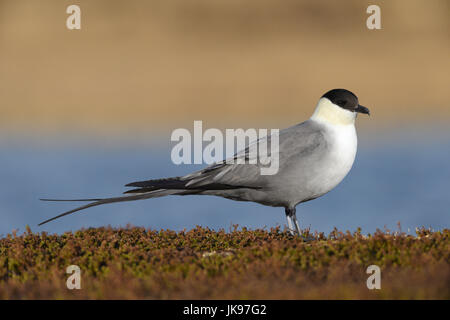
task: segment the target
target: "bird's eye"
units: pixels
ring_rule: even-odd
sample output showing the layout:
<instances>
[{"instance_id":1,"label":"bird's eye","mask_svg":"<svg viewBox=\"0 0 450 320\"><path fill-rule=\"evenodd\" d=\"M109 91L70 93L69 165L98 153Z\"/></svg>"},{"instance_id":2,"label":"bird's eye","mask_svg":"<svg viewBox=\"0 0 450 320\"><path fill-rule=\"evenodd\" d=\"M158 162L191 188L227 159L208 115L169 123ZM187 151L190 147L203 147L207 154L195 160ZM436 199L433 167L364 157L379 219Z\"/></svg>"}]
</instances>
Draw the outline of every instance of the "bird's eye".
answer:
<instances>
[{"instance_id":1,"label":"bird's eye","mask_svg":"<svg viewBox=\"0 0 450 320\"><path fill-rule=\"evenodd\" d=\"M338 100L336 104L340 106L344 106L346 103L346 101L344 100Z\"/></svg>"}]
</instances>

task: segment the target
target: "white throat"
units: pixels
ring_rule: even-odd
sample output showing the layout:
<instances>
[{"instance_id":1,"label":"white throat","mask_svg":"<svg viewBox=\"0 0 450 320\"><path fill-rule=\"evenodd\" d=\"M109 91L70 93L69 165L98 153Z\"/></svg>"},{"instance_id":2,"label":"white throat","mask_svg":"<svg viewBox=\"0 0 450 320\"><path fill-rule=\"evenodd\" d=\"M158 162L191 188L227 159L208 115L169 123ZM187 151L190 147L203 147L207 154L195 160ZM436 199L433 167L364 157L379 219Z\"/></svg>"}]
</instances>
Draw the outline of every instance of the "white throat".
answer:
<instances>
[{"instance_id":1,"label":"white throat","mask_svg":"<svg viewBox=\"0 0 450 320\"><path fill-rule=\"evenodd\" d=\"M354 125L356 117L356 113L342 108L338 106L333 103L327 98L321 98L318 103L314 113L311 117L311 119L316 121L334 125Z\"/></svg>"}]
</instances>

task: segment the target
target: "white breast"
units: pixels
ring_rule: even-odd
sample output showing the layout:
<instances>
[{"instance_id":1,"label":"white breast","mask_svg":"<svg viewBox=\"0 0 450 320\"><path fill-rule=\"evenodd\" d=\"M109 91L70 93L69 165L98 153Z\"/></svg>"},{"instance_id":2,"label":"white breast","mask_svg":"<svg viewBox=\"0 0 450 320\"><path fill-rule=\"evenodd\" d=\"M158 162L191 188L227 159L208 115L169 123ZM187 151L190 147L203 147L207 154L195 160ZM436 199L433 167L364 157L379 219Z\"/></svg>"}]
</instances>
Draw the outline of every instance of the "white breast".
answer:
<instances>
[{"instance_id":1,"label":"white breast","mask_svg":"<svg viewBox=\"0 0 450 320\"><path fill-rule=\"evenodd\" d=\"M347 125L345 126L337 126L330 128L330 131L335 132L332 134L333 140L332 147L330 151L330 156L335 162L336 175L342 176L342 180L351 168L353 164L356 155L357 147L357 137L355 127L354 125Z\"/></svg>"},{"instance_id":2,"label":"white breast","mask_svg":"<svg viewBox=\"0 0 450 320\"><path fill-rule=\"evenodd\" d=\"M357 147L357 140L356 131L354 125L346 125L344 126L328 126L329 133L328 138L329 148L329 152L322 163L322 169L316 180L317 197L330 191L342 181L351 169L356 155Z\"/></svg>"}]
</instances>

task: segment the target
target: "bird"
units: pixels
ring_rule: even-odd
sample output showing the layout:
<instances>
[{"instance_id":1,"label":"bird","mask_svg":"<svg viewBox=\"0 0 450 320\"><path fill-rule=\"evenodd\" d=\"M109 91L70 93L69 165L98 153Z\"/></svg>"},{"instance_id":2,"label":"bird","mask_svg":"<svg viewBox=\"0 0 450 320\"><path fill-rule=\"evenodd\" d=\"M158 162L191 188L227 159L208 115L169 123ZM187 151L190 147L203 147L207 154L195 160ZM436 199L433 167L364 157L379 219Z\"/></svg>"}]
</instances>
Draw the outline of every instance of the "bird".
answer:
<instances>
[{"instance_id":1,"label":"bird","mask_svg":"<svg viewBox=\"0 0 450 320\"><path fill-rule=\"evenodd\" d=\"M357 136L355 126L355 121L359 113L370 115L369 109L359 104L358 96L346 89L331 89L321 96L312 115L308 120L279 131L278 154L279 160L277 173L272 175L260 175L260 163L252 164L248 163L230 162L225 160L214 163L201 170L182 176L126 183L126 187L134 187L121 196L110 198L76 199L69 200L49 199L39 199L45 201L86 201L90 203L58 215L40 223L39 226L64 216L92 207L110 203L148 199L172 195L212 195L238 201L249 201L268 206L284 208L289 233L301 236L301 230L296 214L296 205L321 197L336 187L350 171L355 160L357 149ZM247 148L235 155L235 159L240 157L249 158L251 150ZM270 142L271 136L265 136L266 142Z\"/></svg>"}]
</instances>

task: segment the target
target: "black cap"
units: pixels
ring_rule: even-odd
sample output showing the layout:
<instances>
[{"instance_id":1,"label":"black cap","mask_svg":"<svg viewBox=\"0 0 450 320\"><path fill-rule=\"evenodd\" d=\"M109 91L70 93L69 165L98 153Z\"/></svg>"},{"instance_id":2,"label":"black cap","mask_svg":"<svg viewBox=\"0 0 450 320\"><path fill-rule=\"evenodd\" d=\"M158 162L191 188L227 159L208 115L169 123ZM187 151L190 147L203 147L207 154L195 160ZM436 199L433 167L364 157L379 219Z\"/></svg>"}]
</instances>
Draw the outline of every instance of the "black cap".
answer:
<instances>
[{"instance_id":1,"label":"black cap","mask_svg":"<svg viewBox=\"0 0 450 320\"><path fill-rule=\"evenodd\" d=\"M326 98L330 100L333 104L337 105L342 108L353 112L357 112L361 113L370 114L369 109L360 105L357 96L353 93L345 89L334 89L325 93L321 98Z\"/></svg>"}]
</instances>

